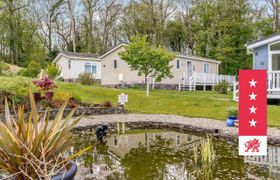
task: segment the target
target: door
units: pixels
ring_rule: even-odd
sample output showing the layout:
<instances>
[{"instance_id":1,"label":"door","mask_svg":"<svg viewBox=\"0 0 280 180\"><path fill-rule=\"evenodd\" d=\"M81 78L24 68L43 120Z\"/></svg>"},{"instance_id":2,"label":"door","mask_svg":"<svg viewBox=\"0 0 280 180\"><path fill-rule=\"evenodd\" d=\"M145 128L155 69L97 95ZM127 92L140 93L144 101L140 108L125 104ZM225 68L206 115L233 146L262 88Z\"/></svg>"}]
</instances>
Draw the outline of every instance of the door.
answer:
<instances>
[{"instance_id":1,"label":"door","mask_svg":"<svg viewBox=\"0 0 280 180\"><path fill-rule=\"evenodd\" d=\"M190 78L192 75L192 62L191 61L187 61L187 66L186 70L187 68L186 72L187 70L186 75L186 79L188 82Z\"/></svg>"},{"instance_id":2,"label":"door","mask_svg":"<svg viewBox=\"0 0 280 180\"><path fill-rule=\"evenodd\" d=\"M122 83L123 81L123 73L119 73L119 82Z\"/></svg>"}]
</instances>

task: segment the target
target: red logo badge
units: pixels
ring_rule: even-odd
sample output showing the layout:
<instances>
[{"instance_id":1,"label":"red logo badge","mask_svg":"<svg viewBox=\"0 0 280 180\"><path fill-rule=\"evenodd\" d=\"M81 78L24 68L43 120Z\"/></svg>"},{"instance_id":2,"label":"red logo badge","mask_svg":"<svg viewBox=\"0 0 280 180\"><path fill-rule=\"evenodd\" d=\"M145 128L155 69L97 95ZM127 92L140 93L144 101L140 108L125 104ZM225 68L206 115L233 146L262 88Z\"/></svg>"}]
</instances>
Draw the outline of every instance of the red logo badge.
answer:
<instances>
[{"instance_id":1,"label":"red logo badge","mask_svg":"<svg viewBox=\"0 0 280 180\"><path fill-rule=\"evenodd\" d=\"M267 147L267 70L240 70L239 73L239 155L266 155Z\"/></svg>"}]
</instances>

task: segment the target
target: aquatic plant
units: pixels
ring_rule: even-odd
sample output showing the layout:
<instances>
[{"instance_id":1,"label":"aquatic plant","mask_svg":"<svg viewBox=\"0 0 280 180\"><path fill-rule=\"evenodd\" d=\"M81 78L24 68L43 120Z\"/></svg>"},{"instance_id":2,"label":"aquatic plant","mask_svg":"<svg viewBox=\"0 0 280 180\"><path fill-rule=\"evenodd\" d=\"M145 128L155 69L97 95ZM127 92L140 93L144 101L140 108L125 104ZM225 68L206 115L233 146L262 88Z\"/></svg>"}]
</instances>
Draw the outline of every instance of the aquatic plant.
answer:
<instances>
[{"instance_id":1,"label":"aquatic plant","mask_svg":"<svg viewBox=\"0 0 280 180\"><path fill-rule=\"evenodd\" d=\"M197 165L198 159L198 145L196 144L191 145L193 146L193 153L195 165Z\"/></svg>"},{"instance_id":2,"label":"aquatic plant","mask_svg":"<svg viewBox=\"0 0 280 180\"><path fill-rule=\"evenodd\" d=\"M119 135L120 131L120 126L118 121L117 123L117 132Z\"/></svg>"},{"instance_id":3,"label":"aquatic plant","mask_svg":"<svg viewBox=\"0 0 280 180\"><path fill-rule=\"evenodd\" d=\"M122 134L125 134L125 122L122 122Z\"/></svg>"},{"instance_id":4,"label":"aquatic plant","mask_svg":"<svg viewBox=\"0 0 280 180\"><path fill-rule=\"evenodd\" d=\"M207 136L207 137L201 140L201 155L202 163L210 163L214 162L215 158L215 153L213 144L212 139L211 137Z\"/></svg>"}]
</instances>

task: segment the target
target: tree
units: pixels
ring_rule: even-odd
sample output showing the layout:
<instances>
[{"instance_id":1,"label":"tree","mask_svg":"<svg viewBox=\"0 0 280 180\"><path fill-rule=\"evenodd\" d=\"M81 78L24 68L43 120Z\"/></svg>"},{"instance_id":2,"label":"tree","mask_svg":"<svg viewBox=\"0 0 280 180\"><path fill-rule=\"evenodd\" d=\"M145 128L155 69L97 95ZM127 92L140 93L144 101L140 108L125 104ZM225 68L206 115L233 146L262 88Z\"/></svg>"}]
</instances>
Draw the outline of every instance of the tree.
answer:
<instances>
[{"instance_id":1,"label":"tree","mask_svg":"<svg viewBox=\"0 0 280 180\"><path fill-rule=\"evenodd\" d=\"M134 70L138 71L138 75L140 76L144 75L145 79L145 83L147 81L147 77L151 77L155 78L156 82L160 82L162 79L167 78L172 78L171 68L172 66L168 64L175 58L175 55L168 52L166 49L162 48L155 48L148 45L147 39L146 35L145 37L136 36L131 38L131 43L126 47L126 51L121 52L120 55L121 59L127 62L131 69Z\"/></svg>"},{"instance_id":2,"label":"tree","mask_svg":"<svg viewBox=\"0 0 280 180\"><path fill-rule=\"evenodd\" d=\"M76 52L76 21L74 16L74 12L73 1L71 0L67 0L68 9L68 13L70 20L70 27L72 42L73 52Z\"/></svg>"},{"instance_id":3,"label":"tree","mask_svg":"<svg viewBox=\"0 0 280 180\"><path fill-rule=\"evenodd\" d=\"M61 72L59 67L58 65L54 63L50 63L47 67L46 72L47 73L49 78L51 79L55 79L60 73Z\"/></svg>"},{"instance_id":4,"label":"tree","mask_svg":"<svg viewBox=\"0 0 280 180\"><path fill-rule=\"evenodd\" d=\"M86 15L84 19L84 23L85 39L87 47L86 46L87 51L86 52L90 53L94 53L96 52L96 48L94 45L93 29L93 25L94 13L96 10L96 8L98 0L82 0L84 6L86 10Z\"/></svg>"},{"instance_id":5,"label":"tree","mask_svg":"<svg viewBox=\"0 0 280 180\"><path fill-rule=\"evenodd\" d=\"M184 47L186 40L186 35L184 25L181 21L173 21L169 23L168 22L166 29L164 33L165 35L166 43L172 50L177 52L181 52L185 50Z\"/></svg>"},{"instance_id":6,"label":"tree","mask_svg":"<svg viewBox=\"0 0 280 180\"><path fill-rule=\"evenodd\" d=\"M267 2L273 13L273 18L274 22L273 23L274 31L276 32L280 30L280 21L279 23L280 19L279 16L280 8L280 4L279 0L267 0Z\"/></svg>"}]
</instances>

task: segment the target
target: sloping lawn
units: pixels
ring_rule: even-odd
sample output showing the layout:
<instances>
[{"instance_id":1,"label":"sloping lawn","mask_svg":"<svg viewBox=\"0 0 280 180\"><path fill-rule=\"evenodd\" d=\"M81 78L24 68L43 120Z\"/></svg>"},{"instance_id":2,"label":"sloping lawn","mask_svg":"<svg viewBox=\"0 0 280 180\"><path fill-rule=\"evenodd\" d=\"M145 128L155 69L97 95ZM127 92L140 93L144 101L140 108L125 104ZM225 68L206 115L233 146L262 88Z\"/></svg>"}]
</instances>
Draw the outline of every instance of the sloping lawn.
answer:
<instances>
[{"instance_id":1,"label":"sloping lawn","mask_svg":"<svg viewBox=\"0 0 280 180\"><path fill-rule=\"evenodd\" d=\"M159 114L174 114L192 117L199 117L226 120L227 116L227 108L231 106L237 106L237 103L232 101L232 95L224 95L209 91L204 92L202 91L193 91L191 92L187 91L181 92L177 91L157 90L151 92L149 97L147 97L144 89L116 89L106 88L99 86L88 86L72 83L58 82L58 89L55 91L61 93L66 92L71 93L73 96L80 97L83 102L92 103L101 103L107 100L117 103L117 96L121 93L128 94L128 102L126 106L129 112ZM276 126L280 127L280 106L269 105L268 109L269 123L270 126ZM0 89L9 84L13 84L23 80L29 82L32 80L28 78L14 77L0 77Z\"/></svg>"}]
</instances>

